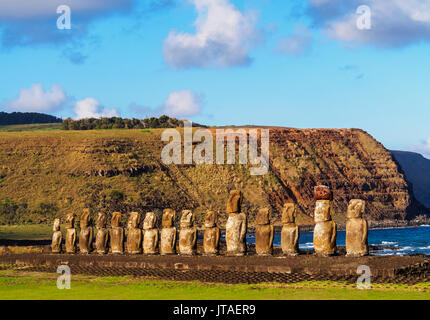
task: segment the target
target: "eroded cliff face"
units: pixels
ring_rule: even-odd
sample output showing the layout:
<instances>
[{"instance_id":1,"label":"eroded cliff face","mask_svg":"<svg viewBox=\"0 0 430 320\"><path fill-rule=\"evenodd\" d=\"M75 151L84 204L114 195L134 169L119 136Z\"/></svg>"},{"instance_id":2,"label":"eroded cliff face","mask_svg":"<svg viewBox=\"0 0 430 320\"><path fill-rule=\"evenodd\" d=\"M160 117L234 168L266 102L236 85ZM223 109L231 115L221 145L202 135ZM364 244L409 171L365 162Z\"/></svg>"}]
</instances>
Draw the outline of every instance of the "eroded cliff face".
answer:
<instances>
[{"instance_id":1,"label":"eroded cliff face","mask_svg":"<svg viewBox=\"0 0 430 320\"><path fill-rule=\"evenodd\" d=\"M221 224L226 222L225 204L230 189L241 189L244 195L243 210L249 215L251 224L258 210L263 207L271 207L275 224L280 221L280 213L284 202L293 201L297 203L300 211L298 222L302 224L312 224L310 216L314 209L313 188L316 184L326 184L332 187L334 192L334 207L338 221L344 220L348 201L354 198L367 200L367 219L407 219L429 212L413 197L409 186L390 154L382 145L364 131L357 129L296 129L270 128L270 168L268 174L261 176L251 176L249 165L164 165L161 160L161 150L165 144L160 137L162 130L133 130L71 131L0 133L0 199L8 198L18 203L25 203L30 209L41 203L52 203L57 207L59 217L71 212L79 214L85 206L93 208L95 213L103 211L109 214L116 210L125 213L138 210L142 212L153 211L160 215L162 209L170 207L176 210L194 209L198 223L202 223L203 215L208 209L219 212Z\"/></svg>"}]
</instances>

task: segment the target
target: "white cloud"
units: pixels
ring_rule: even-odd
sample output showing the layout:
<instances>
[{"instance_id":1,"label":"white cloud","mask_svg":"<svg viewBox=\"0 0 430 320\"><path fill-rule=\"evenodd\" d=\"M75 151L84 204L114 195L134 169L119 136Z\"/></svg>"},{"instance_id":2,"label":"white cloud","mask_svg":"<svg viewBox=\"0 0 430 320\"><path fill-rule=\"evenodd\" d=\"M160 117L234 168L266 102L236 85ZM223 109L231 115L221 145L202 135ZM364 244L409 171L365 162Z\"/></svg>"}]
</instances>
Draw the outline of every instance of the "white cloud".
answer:
<instances>
[{"instance_id":1,"label":"white cloud","mask_svg":"<svg viewBox=\"0 0 430 320\"><path fill-rule=\"evenodd\" d=\"M312 34L307 27L296 27L293 33L288 37L281 39L278 44L277 52L284 54L289 55L299 56L307 52L310 48L312 44Z\"/></svg>"},{"instance_id":2,"label":"white cloud","mask_svg":"<svg viewBox=\"0 0 430 320\"><path fill-rule=\"evenodd\" d=\"M378 47L401 47L413 43L424 41L430 41L430 0L363 0L359 2L352 0L311 0L310 13L318 25L322 25L324 31L330 38L347 42L353 42L361 44L371 44ZM360 30L356 27L357 17L356 10L359 5L366 5L370 7L372 27L370 30Z\"/></svg>"},{"instance_id":3,"label":"white cloud","mask_svg":"<svg viewBox=\"0 0 430 320\"><path fill-rule=\"evenodd\" d=\"M75 119L90 118L113 117L118 116L116 109L107 109L100 105L99 101L93 98L86 98L76 102L74 110L76 115Z\"/></svg>"},{"instance_id":4,"label":"white cloud","mask_svg":"<svg viewBox=\"0 0 430 320\"><path fill-rule=\"evenodd\" d=\"M416 146L411 147L412 151L418 152L425 156L426 158L430 159L430 137L420 145Z\"/></svg>"},{"instance_id":5,"label":"white cloud","mask_svg":"<svg viewBox=\"0 0 430 320\"><path fill-rule=\"evenodd\" d=\"M30 88L26 88L20 89L19 95L17 99L11 101L7 101L3 104L7 107L6 108L14 111L31 112L48 112L56 110L62 106L67 100L67 96L62 88L59 84L53 84L50 90L49 89L45 91L41 83L35 83L37 84L32 84Z\"/></svg>"},{"instance_id":6,"label":"white cloud","mask_svg":"<svg viewBox=\"0 0 430 320\"><path fill-rule=\"evenodd\" d=\"M176 68L203 67L219 67L223 68L232 66L249 64L252 60L249 56L249 51L261 38L260 34L256 27L257 16L255 12L249 11L244 13L237 9L238 8L227 0L189 0L196 8L199 17L195 20L196 34L183 33L179 33L175 31L171 31L165 40L163 51L165 60Z\"/></svg>"},{"instance_id":7,"label":"white cloud","mask_svg":"<svg viewBox=\"0 0 430 320\"><path fill-rule=\"evenodd\" d=\"M175 91L170 93L166 101L162 107L163 113L170 116L177 117L182 117L193 116L199 114L201 110L203 99L203 97L198 95L190 90L184 90L180 91Z\"/></svg>"}]
</instances>

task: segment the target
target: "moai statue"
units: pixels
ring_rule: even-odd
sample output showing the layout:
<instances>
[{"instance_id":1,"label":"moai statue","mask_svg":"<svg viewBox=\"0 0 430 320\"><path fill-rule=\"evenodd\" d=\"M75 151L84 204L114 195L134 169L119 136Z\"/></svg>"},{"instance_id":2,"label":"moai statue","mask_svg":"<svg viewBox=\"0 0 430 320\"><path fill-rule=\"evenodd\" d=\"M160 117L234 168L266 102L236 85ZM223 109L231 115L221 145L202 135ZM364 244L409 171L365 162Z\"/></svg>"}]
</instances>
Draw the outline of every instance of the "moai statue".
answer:
<instances>
[{"instance_id":1,"label":"moai statue","mask_svg":"<svg viewBox=\"0 0 430 320\"><path fill-rule=\"evenodd\" d=\"M96 250L98 254L106 254L108 251L108 241L109 235L108 231L106 227L107 219L107 217L105 213L100 212L99 214L98 212L98 217L96 223L97 230L96 241Z\"/></svg>"},{"instance_id":2,"label":"moai statue","mask_svg":"<svg viewBox=\"0 0 430 320\"><path fill-rule=\"evenodd\" d=\"M369 254L367 235L368 237L368 226L367 222L363 217L365 209L365 201L363 200L354 199L349 202L347 213L346 232L346 248L347 256L363 256Z\"/></svg>"},{"instance_id":3,"label":"moai statue","mask_svg":"<svg viewBox=\"0 0 430 320\"><path fill-rule=\"evenodd\" d=\"M263 208L258 211L256 219L255 242L256 253L259 255L271 255L273 251L273 247L274 227L270 223L270 213L269 208Z\"/></svg>"},{"instance_id":4,"label":"moai statue","mask_svg":"<svg viewBox=\"0 0 430 320\"><path fill-rule=\"evenodd\" d=\"M60 230L60 218L59 220L58 218L54 220L53 229L54 232L53 232L51 248L53 253L61 253L62 238L62 234Z\"/></svg>"},{"instance_id":5,"label":"moai statue","mask_svg":"<svg viewBox=\"0 0 430 320\"><path fill-rule=\"evenodd\" d=\"M197 229L194 225L194 216L191 210L183 210L180 223L179 240L179 253L182 255L194 255L196 252L197 233Z\"/></svg>"},{"instance_id":6,"label":"moai statue","mask_svg":"<svg viewBox=\"0 0 430 320\"><path fill-rule=\"evenodd\" d=\"M94 234L93 227L89 225L90 215L90 210L88 209L84 209L84 211L80 219L80 224L79 245L80 253L85 254L89 254L92 250L93 236Z\"/></svg>"},{"instance_id":7,"label":"moai statue","mask_svg":"<svg viewBox=\"0 0 430 320\"><path fill-rule=\"evenodd\" d=\"M120 226L121 222L121 213L119 212L114 212L112 215L111 223L110 238L110 244L112 252L112 253L117 254L123 254L124 252L124 228Z\"/></svg>"},{"instance_id":8,"label":"moai statue","mask_svg":"<svg viewBox=\"0 0 430 320\"><path fill-rule=\"evenodd\" d=\"M315 186L314 198L316 199L316 203L314 215L315 226L314 231L314 237L313 241L316 255L328 256L335 254L336 250L336 223L332 220L333 216L333 205L332 201L333 197L329 188L325 186Z\"/></svg>"},{"instance_id":9,"label":"moai statue","mask_svg":"<svg viewBox=\"0 0 430 320\"><path fill-rule=\"evenodd\" d=\"M140 214L137 212L131 212L129 216L128 222L127 235L127 252L131 254L138 254L142 253L142 231L139 227L140 219Z\"/></svg>"},{"instance_id":10,"label":"moai statue","mask_svg":"<svg viewBox=\"0 0 430 320\"><path fill-rule=\"evenodd\" d=\"M204 223L205 229L203 243L204 250L204 254L209 255L217 255L219 252L219 246L220 230L216 223L218 219L217 214L213 211L208 211L206 215Z\"/></svg>"},{"instance_id":11,"label":"moai statue","mask_svg":"<svg viewBox=\"0 0 430 320\"><path fill-rule=\"evenodd\" d=\"M156 227L156 223L157 219L155 214L152 212L147 212L144 221L143 230L144 228L143 235L143 248L144 254L155 254L157 253L158 241L159 236L158 235L158 230Z\"/></svg>"},{"instance_id":12,"label":"moai statue","mask_svg":"<svg viewBox=\"0 0 430 320\"><path fill-rule=\"evenodd\" d=\"M75 217L73 213L66 215L66 239L65 243L66 247L66 252L69 253L75 253L76 251L76 230L74 226Z\"/></svg>"},{"instance_id":13,"label":"moai statue","mask_svg":"<svg viewBox=\"0 0 430 320\"><path fill-rule=\"evenodd\" d=\"M226 233L227 255L239 256L243 256L246 251L246 240L247 222L247 218L245 214L241 212L242 196L242 192L235 190L230 192L229 198L227 204L227 214L229 215L226 226Z\"/></svg>"},{"instance_id":14,"label":"moai statue","mask_svg":"<svg viewBox=\"0 0 430 320\"><path fill-rule=\"evenodd\" d=\"M296 205L292 203L285 203L282 213L282 222L283 226L281 232L281 245L282 251L284 255L296 256L299 254L298 243L299 233L299 229L295 222L296 214Z\"/></svg>"},{"instance_id":15,"label":"moai statue","mask_svg":"<svg viewBox=\"0 0 430 320\"><path fill-rule=\"evenodd\" d=\"M175 211L171 209L164 209L162 217L162 228L160 234L160 254L165 255L176 254L176 233L177 231L174 225L175 217Z\"/></svg>"}]
</instances>

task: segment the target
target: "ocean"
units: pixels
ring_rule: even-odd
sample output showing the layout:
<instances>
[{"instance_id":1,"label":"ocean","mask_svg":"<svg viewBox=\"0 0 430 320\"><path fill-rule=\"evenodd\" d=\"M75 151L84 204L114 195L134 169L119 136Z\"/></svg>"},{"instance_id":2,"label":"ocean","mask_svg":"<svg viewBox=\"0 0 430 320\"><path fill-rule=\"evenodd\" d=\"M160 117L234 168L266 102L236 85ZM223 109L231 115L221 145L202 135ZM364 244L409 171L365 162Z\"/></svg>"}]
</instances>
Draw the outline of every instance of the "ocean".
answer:
<instances>
[{"instance_id":1,"label":"ocean","mask_svg":"<svg viewBox=\"0 0 430 320\"><path fill-rule=\"evenodd\" d=\"M376 250L369 252L373 255L396 255L419 254L430 254L430 225L423 225L415 227L380 229L370 229L368 235L368 244L383 247L382 250ZM299 239L299 249L304 250L313 250L313 232L301 232ZM336 241L338 246L345 246L345 231L338 231ZM274 246L280 246L281 241L281 237L279 233L276 233L274 237ZM251 243L255 243L255 238L253 234L247 236L247 242Z\"/></svg>"}]
</instances>

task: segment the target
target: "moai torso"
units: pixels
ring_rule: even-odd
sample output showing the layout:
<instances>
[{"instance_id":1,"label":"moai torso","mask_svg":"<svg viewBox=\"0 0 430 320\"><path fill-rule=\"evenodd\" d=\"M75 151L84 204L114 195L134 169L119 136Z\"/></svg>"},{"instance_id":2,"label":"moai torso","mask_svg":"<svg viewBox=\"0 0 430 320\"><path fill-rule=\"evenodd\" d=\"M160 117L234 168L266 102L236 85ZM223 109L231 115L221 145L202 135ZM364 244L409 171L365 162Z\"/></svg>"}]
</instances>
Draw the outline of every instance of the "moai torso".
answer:
<instances>
[{"instance_id":1,"label":"moai torso","mask_svg":"<svg viewBox=\"0 0 430 320\"><path fill-rule=\"evenodd\" d=\"M217 255L219 252L219 246L220 230L217 224L217 214L213 211L209 211L206 216L204 224L205 228L203 243L204 251L205 255Z\"/></svg>"},{"instance_id":2,"label":"moai torso","mask_svg":"<svg viewBox=\"0 0 430 320\"><path fill-rule=\"evenodd\" d=\"M138 254L142 253L142 230L137 226L139 226L140 218L140 214L137 212L131 212L129 218L128 222L127 237L127 252L131 254Z\"/></svg>"},{"instance_id":3,"label":"moai torso","mask_svg":"<svg viewBox=\"0 0 430 320\"><path fill-rule=\"evenodd\" d=\"M346 231L346 248L347 256L363 256L369 254L368 247L368 242L367 238L368 234L368 225L366 220L362 217L365 209L365 204L364 200L353 199L349 203L347 214Z\"/></svg>"},{"instance_id":4,"label":"moai torso","mask_svg":"<svg viewBox=\"0 0 430 320\"><path fill-rule=\"evenodd\" d=\"M271 255L273 251L273 247L274 227L270 223L270 214L268 208L258 210L256 221L255 240L255 245L257 255Z\"/></svg>"},{"instance_id":5,"label":"moai torso","mask_svg":"<svg viewBox=\"0 0 430 320\"><path fill-rule=\"evenodd\" d=\"M282 214L282 222L283 226L281 232L281 245L282 251L284 255L288 255L295 256L299 254L298 241L299 235L299 231L298 227L295 222L296 212L296 208L295 204L291 203L285 203Z\"/></svg>"},{"instance_id":6,"label":"moai torso","mask_svg":"<svg viewBox=\"0 0 430 320\"><path fill-rule=\"evenodd\" d=\"M191 210L183 210L181 218L179 236L179 253L182 255L194 255L196 252L197 230L194 224L194 218L193 214Z\"/></svg>"},{"instance_id":7,"label":"moai torso","mask_svg":"<svg viewBox=\"0 0 430 320\"><path fill-rule=\"evenodd\" d=\"M60 230L60 219L56 219L54 220L53 229L53 233L51 247L53 253L61 253L62 235L62 234Z\"/></svg>"},{"instance_id":8,"label":"moai torso","mask_svg":"<svg viewBox=\"0 0 430 320\"><path fill-rule=\"evenodd\" d=\"M92 249L93 235L93 227L89 225L89 218L90 212L88 209L84 209L84 212L81 217L80 222L80 227L81 229L79 235L79 245L80 253L85 254L86 254L90 253Z\"/></svg>"},{"instance_id":9,"label":"moai torso","mask_svg":"<svg viewBox=\"0 0 430 320\"><path fill-rule=\"evenodd\" d=\"M317 200L314 215L315 226L314 231L314 237L313 241L314 245L314 249L316 254L326 256L335 254L336 248L336 225L334 221L332 221L332 216L333 212L332 201L328 200Z\"/></svg>"},{"instance_id":10,"label":"moai torso","mask_svg":"<svg viewBox=\"0 0 430 320\"><path fill-rule=\"evenodd\" d=\"M174 226L175 215L175 211L171 209L166 209L163 211L162 222L162 228L160 234L160 254L165 255L172 254L176 254L176 234L177 230Z\"/></svg>"},{"instance_id":11,"label":"moai torso","mask_svg":"<svg viewBox=\"0 0 430 320\"><path fill-rule=\"evenodd\" d=\"M149 212L145 215L143 230L144 228L143 235L143 249L145 254L155 254L157 253L158 241L158 230L155 226L157 220L155 215L153 212Z\"/></svg>"},{"instance_id":12,"label":"moai torso","mask_svg":"<svg viewBox=\"0 0 430 320\"><path fill-rule=\"evenodd\" d=\"M99 213L98 216L96 224L97 229L96 242L96 249L98 254L106 254L108 251L108 241L109 235L108 231L106 227L107 218L106 214L102 213Z\"/></svg>"},{"instance_id":13,"label":"moai torso","mask_svg":"<svg viewBox=\"0 0 430 320\"><path fill-rule=\"evenodd\" d=\"M229 215L226 226L226 235L225 235L227 247L227 255L232 255L241 256L245 254L246 250L246 240L247 222L247 218L245 214L240 212L241 211L242 195L240 191L232 190L230 194L227 204L227 212Z\"/></svg>"},{"instance_id":14,"label":"moai torso","mask_svg":"<svg viewBox=\"0 0 430 320\"><path fill-rule=\"evenodd\" d=\"M66 252L69 253L75 253L76 251L76 230L74 227L74 218L75 220L74 214L68 214L66 217L66 239L65 243L66 247Z\"/></svg>"},{"instance_id":15,"label":"moai torso","mask_svg":"<svg viewBox=\"0 0 430 320\"><path fill-rule=\"evenodd\" d=\"M120 254L124 253L124 228L120 226L121 222L121 213L115 211L112 215L111 225L110 236L110 244L112 252L112 253L116 254Z\"/></svg>"}]
</instances>

